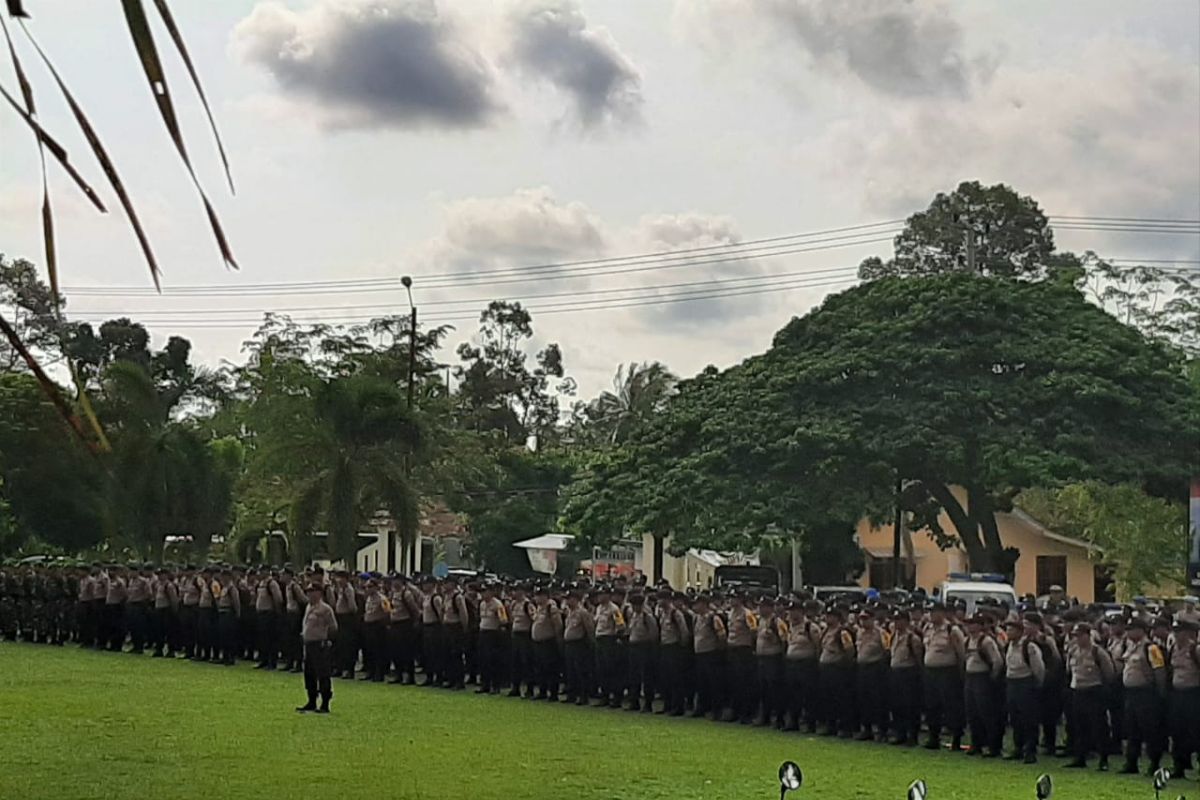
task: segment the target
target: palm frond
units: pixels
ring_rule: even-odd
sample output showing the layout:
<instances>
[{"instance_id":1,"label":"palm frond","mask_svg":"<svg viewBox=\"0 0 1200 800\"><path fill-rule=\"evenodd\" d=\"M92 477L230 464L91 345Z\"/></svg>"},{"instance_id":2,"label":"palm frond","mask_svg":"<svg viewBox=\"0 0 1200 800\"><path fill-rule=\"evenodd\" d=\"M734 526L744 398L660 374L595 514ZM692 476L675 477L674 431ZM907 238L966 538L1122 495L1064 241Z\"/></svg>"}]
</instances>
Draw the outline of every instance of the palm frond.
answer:
<instances>
[{"instance_id":1,"label":"palm frond","mask_svg":"<svg viewBox=\"0 0 1200 800\"><path fill-rule=\"evenodd\" d=\"M122 0L122 6L131 37L137 51L147 80L166 128L203 204L217 244L225 264L233 269L238 267L221 224L213 206L199 181L186 148L155 41L141 0Z\"/></svg>"}]
</instances>

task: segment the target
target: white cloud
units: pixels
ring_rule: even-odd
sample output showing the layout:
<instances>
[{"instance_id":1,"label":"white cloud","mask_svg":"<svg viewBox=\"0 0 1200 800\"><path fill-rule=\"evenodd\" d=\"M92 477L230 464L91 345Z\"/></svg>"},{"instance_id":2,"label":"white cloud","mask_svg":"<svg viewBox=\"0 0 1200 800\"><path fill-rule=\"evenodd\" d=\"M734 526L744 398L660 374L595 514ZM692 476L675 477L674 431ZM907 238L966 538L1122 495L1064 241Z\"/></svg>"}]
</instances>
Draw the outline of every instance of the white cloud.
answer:
<instances>
[{"instance_id":1,"label":"white cloud","mask_svg":"<svg viewBox=\"0 0 1200 800\"><path fill-rule=\"evenodd\" d=\"M1067 65L1037 69L1006 65L973 98L961 104L913 103L877 107L868 125L849 119L829 130L825 139L813 147L827 166L825 176L830 183L862 185L867 206L880 213L903 213L925 206L936 191L952 189L961 180L1002 181L1036 198L1049 213L1152 217L1196 217L1200 209L1200 150L1197 146L1197 119L1200 114L1200 74L1195 65L1127 40L1098 41L1076 53Z\"/></svg>"},{"instance_id":2,"label":"white cloud","mask_svg":"<svg viewBox=\"0 0 1200 800\"><path fill-rule=\"evenodd\" d=\"M307 10L293 11L277 2L260 3L233 31L232 45L241 58L270 72L282 93L316 108L323 123L332 128L476 128L488 125L504 108L495 93L493 69L456 22L440 12L434 0L322 0Z\"/></svg>"},{"instance_id":3,"label":"white cloud","mask_svg":"<svg viewBox=\"0 0 1200 800\"><path fill-rule=\"evenodd\" d=\"M979 77L990 69L989 58L967 52L962 27L952 13L952 7L939 0L854 0L850 2L826 2L822 0L758 0L748 3L737 0L679 0L676 6L676 22L687 37L704 45L711 52L727 52L733 49L758 49L767 44L772 59L784 63L779 75L793 83L796 60L815 75L838 80L848 79L873 93L902 97L919 96L967 96Z\"/></svg>"},{"instance_id":4,"label":"white cloud","mask_svg":"<svg viewBox=\"0 0 1200 800\"><path fill-rule=\"evenodd\" d=\"M513 4L507 15L508 37L504 59L520 76L547 82L571 102L574 120L585 130L640 123L643 102L640 72L630 59L621 51L607 29L589 25L576 0L520 0Z\"/></svg>"}]
</instances>

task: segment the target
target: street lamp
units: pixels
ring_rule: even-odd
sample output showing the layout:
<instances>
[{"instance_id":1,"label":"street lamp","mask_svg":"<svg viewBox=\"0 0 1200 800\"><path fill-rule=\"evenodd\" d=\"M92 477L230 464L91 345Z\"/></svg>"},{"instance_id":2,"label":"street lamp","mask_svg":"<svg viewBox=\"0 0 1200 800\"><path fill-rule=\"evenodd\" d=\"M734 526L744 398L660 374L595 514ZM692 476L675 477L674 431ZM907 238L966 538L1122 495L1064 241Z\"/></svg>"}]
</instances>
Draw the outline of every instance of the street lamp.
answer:
<instances>
[{"instance_id":1,"label":"street lamp","mask_svg":"<svg viewBox=\"0 0 1200 800\"><path fill-rule=\"evenodd\" d=\"M407 293L410 309L409 354L407 376L407 408L411 412L414 405L416 350L417 322L417 309L413 301L412 288L413 282L410 276L406 275L401 277L401 282ZM401 570L411 566L411 559L409 549L409 543L402 532L401 537ZM412 457L411 453L405 456L405 469L406 477L411 477L412 469ZM390 570L392 566L392 548L389 546L386 560Z\"/></svg>"}]
</instances>

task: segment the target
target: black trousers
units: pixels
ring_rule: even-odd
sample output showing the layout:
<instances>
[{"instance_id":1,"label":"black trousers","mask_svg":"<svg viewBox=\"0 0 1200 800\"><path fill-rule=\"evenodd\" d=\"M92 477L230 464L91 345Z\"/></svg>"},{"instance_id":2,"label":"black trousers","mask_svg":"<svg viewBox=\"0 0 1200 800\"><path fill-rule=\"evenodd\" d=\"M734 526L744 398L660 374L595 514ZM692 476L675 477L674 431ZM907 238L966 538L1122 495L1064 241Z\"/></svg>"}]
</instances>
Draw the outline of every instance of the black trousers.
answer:
<instances>
[{"instance_id":1,"label":"black trousers","mask_svg":"<svg viewBox=\"0 0 1200 800\"><path fill-rule=\"evenodd\" d=\"M126 618L126 626L129 631L133 653L143 653L148 636L148 608L145 602L127 603L125 614Z\"/></svg>"},{"instance_id":2,"label":"black trousers","mask_svg":"<svg viewBox=\"0 0 1200 800\"><path fill-rule=\"evenodd\" d=\"M390 661L387 646L387 624L386 619L363 623L363 644L364 666L369 678L373 681L378 682L384 681Z\"/></svg>"},{"instance_id":3,"label":"black trousers","mask_svg":"<svg viewBox=\"0 0 1200 800\"><path fill-rule=\"evenodd\" d=\"M887 733L889 726L888 679L888 666L885 660L868 663L858 663L855 668L855 691L857 703L859 724L865 732L883 735Z\"/></svg>"},{"instance_id":4,"label":"black trousers","mask_svg":"<svg viewBox=\"0 0 1200 800\"><path fill-rule=\"evenodd\" d=\"M505 634L503 630L479 630L478 647L478 654L480 686L483 691L491 691L500 689L502 679L502 662L504 638Z\"/></svg>"},{"instance_id":5,"label":"black trousers","mask_svg":"<svg viewBox=\"0 0 1200 800\"><path fill-rule=\"evenodd\" d=\"M533 654L537 677L539 696L557 699L560 682L559 652L557 639L533 642Z\"/></svg>"},{"instance_id":6,"label":"black trousers","mask_svg":"<svg viewBox=\"0 0 1200 800\"><path fill-rule=\"evenodd\" d=\"M629 679L628 684L629 697L633 707L650 708L653 704L655 688L655 655L656 644L648 641L628 644Z\"/></svg>"},{"instance_id":7,"label":"black trousers","mask_svg":"<svg viewBox=\"0 0 1200 800\"><path fill-rule=\"evenodd\" d=\"M1062 676L1048 676L1046 683L1041 690L1040 717L1043 747L1049 748L1057 746L1058 727L1062 718L1065 704L1065 691Z\"/></svg>"},{"instance_id":8,"label":"black trousers","mask_svg":"<svg viewBox=\"0 0 1200 800\"><path fill-rule=\"evenodd\" d=\"M1144 745L1152 767L1156 769L1159 765L1164 748L1160 699L1155 688L1137 688L1125 687L1125 701L1124 716L1127 738L1126 761L1128 765L1136 765Z\"/></svg>"},{"instance_id":9,"label":"black trousers","mask_svg":"<svg viewBox=\"0 0 1200 800\"><path fill-rule=\"evenodd\" d=\"M779 726L783 726L785 712L784 703L783 654L764 654L756 656L756 673L761 709L761 720L768 724L774 720Z\"/></svg>"},{"instance_id":10,"label":"black trousers","mask_svg":"<svg viewBox=\"0 0 1200 800\"><path fill-rule=\"evenodd\" d=\"M109 650L117 651L122 649L126 638L126 631L123 604L105 604L104 609L104 639Z\"/></svg>"},{"instance_id":11,"label":"black trousers","mask_svg":"<svg viewBox=\"0 0 1200 800\"><path fill-rule=\"evenodd\" d=\"M390 623L388 631L388 644L390 659L395 671L397 680L403 679L415 680L414 660L415 658L416 632L413 620L398 620Z\"/></svg>"},{"instance_id":12,"label":"black trousers","mask_svg":"<svg viewBox=\"0 0 1200 800\"><path fill-rule=\"evenodd\" d=\"M565 642L564 648L566 697L573 701L586 701L592 692L592 666L594 659L590 640L585 637L577 640ZM486 631L481 631L480 645L482 653Z\"/></svg>"},{"instance_id":13,"label":"black trousers","mask_svg":"<svg viewBox=\"0 0 1200 800\"><path fill-rule=\"evenodd\" d=\"M443 626L437 623L424 624L421 629L422 665L427 685L438 683L442 675L443 666L441 657L442 653L441 638Z\"/></svg>"},{"instance_id":14,"label":"black trousers","mask_svg":"<svg viewBox=\"0 0 1200 800\"><path fill-rule=\"evenodd\" d=\"M889 670L888 688L890 695L890 705L896 737L902 741L915 742L920 732L922 684L920 667L894 667Z\"/></svg>"},{"instance_id":15,"label":"black trousers","mask_svg":"<svg viewBox=\"0 0 1200 800\"><path fill-rule=\"evenodd\" d=\"M180 605L178 615L178 647L186 656L191 657L196 654L196 631L197 605Z\"/></svg>"},{"instance_id":16,"label":"black trousers","mask_svg":"<svg viewBox=\"0 0 1200 800\"><path fill-rule=\"evenodd\" d=\"M798 727L805 722L811 727L815 726L819 716L818 695L818 667L816 658L785 660L785 683L786 709L791 718L792 724Z\"/></svg>"},{"instance_id":17,"label":"black trousers","mask_svg":"<svg viewBox=\"0 0 1200 800\"><path fill-rule=\"evenodd\" d=\"M1107 693L1104 687L1071 690L1069 705L1070 712L1069 727L1071 734L1072 754L1078 759L1086 759L1091 752L1097 752L1103 759L1108 756L1111 748L1108 719L1106 715Z\"/></svg>"},{"instance_id":18,"label":"black trousers","mask_svg":"<svg viewBox=\"0 0 1200 800\"><path fill-rule=\"evenodd\" d=\"M757 688L753 650L749 647L731 647L726 651L727 663L727 681L729 704L735 719L748 721L754 712L757 701Z\"/></svg>"},{"instance_id":19,"label":"black trousers","mask_svg":"<svg viewBox=\"0 0 1200 800\"><path fill-rule=\"evenodd\" d=\"M850 664L819 664L818 671L822 710L822 720L829 730L847 733L853 730L856 725L856 712L857 708L854 695L854 666Z\"/></svg>"},{"instance_id":20,"label":"black trousers","mask_svg":"<svg viewBox=\"0 0 1200 800\"><path fill-rule=\"evenodd\" d=\"M1200 688L1172 689L1168 709L1168 726L1172 742L1172 753L1177 771L1189 767L1192 755L1200 750Z\"/></svg>"},{"instance_id":21,"label":"black trousers","mask_svg":"<svg viewBox=\"0 0 1200 800\"><path fill-rule=\"evenodd\" d=\"M303 643L301 639L301 633L303 618L303 611L286 611L283 622L283 630L280 643L282 656L287 667L292 668L299 667L303 662Z\"/></svg>"},{"instance_id":22,"label":"black trousers","mask_svg":"<svg viewBox=\"0 0 1200 800\"><path fill-rule=\"evenodd\" d=\"M519 692L525 684L527 693L532 694L535 680L533 667L531 635L529 631L519 632L515 630L512 634L510 666L510 677L513 691Z\"/></svg>"},{"instance_id":23,"label":"black trousers","mask_svg":"<svg viewBox=\"0 0 1200 800\"><path fill-rule=\"evenodd\" d=\"M254 622L258 639L258 664L264 667L273 669L277 666L279 649L278 615L272 610L256 611Z\"/></svg>"},{"instance_id":24,"label":"black trousers","mask_svg":"<svg viewBox=\"0 0 1200 800\"><path fill-rule=\"evenodd\" d=\"M596 663L596 680L601 698L607 700L611 703L619 703L622 697L624 681L620 673L621 659L620 644L616 637L610 636L596 637L595 647Z\"/></svg>"},{"instance_id":25,"label":"black trousers","mask_svg":"<svg viewBox=\"0 0 1200 800\"><path fill-rule=\"evenodd\" d=\"M151 645L155 653L159 655L166 655L173 651L176 644L174 632L175 627L174 622L175 612L169 606L153 609L151 613Z\"/></svg>"},{"instance_id":26,"label":"black trousers","mask_svg":"<svg viewBox=\"0 0 1200 800\"><path fill-rule=\"evenodd\" d=\"M91 600L88 606L90 637L87 641L96 648L102 648L106 646L107 642L105 622L105 614L106 604L104 599Z\"/></svg>"},{"instance_id":27,"label":"black trousers","mask_svg":"<svg viewBox=\"0 0 1200 800\"><path fill-rule=\"evenodd\" d=\"M240 629L238 615L231 610L217 612L217 635L222 661L225 665L234 665L240 652Z\"/></svg>"},{"instance_id":28,"label":"black trousers","mask_svg":"<svg viewBox=\"0 0 1200 800\"><path fill-rule=\"evenodd\" d=\"M686 661L687 653L682 644L668 644L659 646L659 655L656 674L657 681L664 703L664 710L669 713L682 713L685 699Z\"/></svg>"},{"instance_id":29,"label":"black trousers","mask_svg":"<svg viewBox=\"0 0 1200 800\"><path fill-rule=\"evenodd\" d=\"M332 642L305 642L303 647L304 657L304 684L310 704L315 704L318 695L327 704L332 697L332 679L334 647Z\"/></svg>"},{"instance_id":30,"label":"black trousers","mask_svg":"<svg viewBox=\"0 0 1200 800\"><path fill-rule=\"evenodd\" d=\"M996 693L990 671L981 673L967 673L964 680L964 704L967 723L970 731L972 748L977 750L986 747L995 751L999 748L1003 733L999 725L999 717L996 705Z\"/></svg>"},{"instance_id":31,"label":"black trousers","mask_svg":"<svg viewBox=\"0 0 1200 800\"><path fill-rule=\"evenodd\" d=\"M696 712L701 713L712 713L719 717L723 707L724 663L724 653L720 649L707 652L695 654L693 660L696 689Z\"/></svg>"},{"instance_id":32,"label":"black trousers","mask_svg":"<svg viewBox=\"0 0 1200 800\"><path fill-rule=\"evenodd\" d=\"M958 666L925 668L925 694L926 718L931 739L938 740L943 730L947 730L956 739L961 738L964 726L963 700L964 695Z\"/></svg>"},{"instance_id":33,"label":"black trousers","mask_svg":"<svg viewBox=\"0 0 1200 800\"><path fill-rule=\"evenodd\" d=\"M338 635L335 643L334 668L336 672L353 674L357 664L359 647L356 615L349 613L337 613L336 617L338 624Z\"/></svg>"},{"instance_id":34,"label":"black trousers","mask_svg":"<svg viewBox=\"0 0 1200 800\"><path fill-rule=\"evenodd\" d=\"M1039 692L1034 677L1006 680L1006 704L1009 720L1012 730L1015 751L1023 755L1032 757L1036 752L1039 718Z\"/></svg>"},{"instance_id":35,"label":"black trousers","mask_svg":"<svg viewBox=\"0 0 1200 800\"><path fill-rule=\"evenodd\" d=\"M196 621L196 636L198 648L198 658L202 660L216 660L218 655L217 610L213 607L198 607Z\"/></svg>"},{"instance_id":36,"label":"black trousers","mask_svg":"<svg viewBox=\"0 0 1200 800\"><path fill-rule=\"evenodd\" d=\"M442 624L441 638L442 646L442 683L453 688L461 688L464 684L464 659L466 639L466 633L460 623Z\"/></svg>"}]
</instances>

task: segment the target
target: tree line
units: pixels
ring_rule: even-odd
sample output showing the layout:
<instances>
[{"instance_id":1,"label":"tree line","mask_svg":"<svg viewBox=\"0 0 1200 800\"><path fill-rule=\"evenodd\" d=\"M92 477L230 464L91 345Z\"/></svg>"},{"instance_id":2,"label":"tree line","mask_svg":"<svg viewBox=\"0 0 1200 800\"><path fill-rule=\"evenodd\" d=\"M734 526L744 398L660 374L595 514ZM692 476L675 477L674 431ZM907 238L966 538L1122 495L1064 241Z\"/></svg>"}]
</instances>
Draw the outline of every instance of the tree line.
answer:
<instances>
[{"instance_id":1,"label":"tree line","mask_svg":"<svg viewBox=\"0 0 1200 800\"><path fill-rule=\"evenodd\" d=\"M974 569L1009 572L1019 556L1000 539L995 515L1020 503L1053 527L1095 541L1116 565L1121 587L1135 589L1182 573L1186 483L1200 468L1200 292L1194 277L1178 270L1117 266L1095 254L1060 252L1040 207L1007 187L964 183L908 219L891 259L869 258L860 267L861 282L785 325L766 353L680 381L662 363L635 360L617 369L613 390L582 400L556 343L533 350L533 316L520 303L496 300L481 311L477 330L451 351L449 326L419 328L411 344L407 315L385 316L359 326L304 324L270 313L245 345L241 363L215 370L193 363L189 340L173 335L157 350L144 323L121 317L96 326L74 320L27 260L0 258L0 306L26 346L65 375L56 390L76 414L94 414L109 446L95 449L64 421L18 351L0 345L0 553L122 554L145 559L308 560L317 556L352 559L373 519L386 512L409 550L423 513L442 507L461 514L469 529L469 554L493 570L518 573L528 568L511 542L558 528L576 534L582 547L646 533L673 549L768 550L791 538L831 581L862 564L851 534L862 516L889 520L898 505L914 529L927 528L943 547L961 543ZM1120 525L1133 507L1145 525Z\"/></svg>"}]
</instances>

